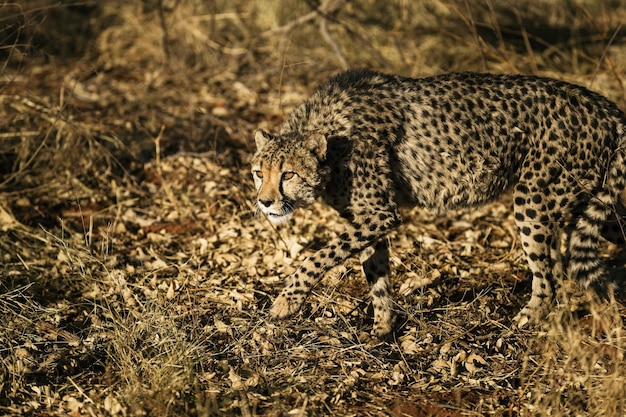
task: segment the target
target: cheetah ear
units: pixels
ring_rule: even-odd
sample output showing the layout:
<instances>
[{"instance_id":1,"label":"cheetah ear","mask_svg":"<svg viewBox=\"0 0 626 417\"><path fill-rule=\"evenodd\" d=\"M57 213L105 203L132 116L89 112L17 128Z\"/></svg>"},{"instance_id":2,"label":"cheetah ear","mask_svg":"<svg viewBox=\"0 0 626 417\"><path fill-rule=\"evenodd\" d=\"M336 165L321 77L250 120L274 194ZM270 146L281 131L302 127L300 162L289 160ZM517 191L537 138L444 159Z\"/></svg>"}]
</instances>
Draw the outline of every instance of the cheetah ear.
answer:
<instances>
[{"instance_id":1,"label":"cheetah ear","mask_svg":"<svg viewBox=\"0 0 626 417\"><path fill-rule=\"evenodd\" d=\"M326 160L327 140L325 136L321 134L317 133L318 134L313 134L305 139L303 143L304 147L309 150L321 160Z\"/></svg>"},{"instance_id":2,"label":"cheetah ear","mask_svg":"<svg viewBox=\"0 0 626 417\"><path fill-rule=\"evenodd\" d=\"M257 150L261 150L267 143L270 139L271 141L271 136L266 131L262 129L258 129L255 133L255 141L257 148Z\"/></svg>"}]
</instances>

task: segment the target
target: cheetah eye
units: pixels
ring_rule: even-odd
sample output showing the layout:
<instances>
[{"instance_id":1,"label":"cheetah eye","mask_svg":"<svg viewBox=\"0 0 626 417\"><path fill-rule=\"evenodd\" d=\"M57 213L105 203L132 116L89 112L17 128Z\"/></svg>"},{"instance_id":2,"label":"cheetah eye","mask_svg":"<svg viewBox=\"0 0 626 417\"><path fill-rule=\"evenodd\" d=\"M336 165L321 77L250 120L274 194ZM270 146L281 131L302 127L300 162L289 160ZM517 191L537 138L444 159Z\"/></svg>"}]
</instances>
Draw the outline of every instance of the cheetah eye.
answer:
<instances>
[{"instance_id":1,"label":"cheetah eye","mask_svg":"<svg viewBox=\"0 0 626 417\"><path fill-rule=\"evenodd\" d=\"M296 174L295 172L287 171L282 174L282 179L285 180L289 180L293 178Z\"/></svg>"},{"instance_id":2,"label":"cheetah eye","mask_svg":"<svg viewBox=\"0 0 626 417\"><path fill-rule=\"evenodd\" d=\"M259 170L255 171L254 172L255 176L260 179L263 179L263 172Z\"/></svg>"}]
</instances>

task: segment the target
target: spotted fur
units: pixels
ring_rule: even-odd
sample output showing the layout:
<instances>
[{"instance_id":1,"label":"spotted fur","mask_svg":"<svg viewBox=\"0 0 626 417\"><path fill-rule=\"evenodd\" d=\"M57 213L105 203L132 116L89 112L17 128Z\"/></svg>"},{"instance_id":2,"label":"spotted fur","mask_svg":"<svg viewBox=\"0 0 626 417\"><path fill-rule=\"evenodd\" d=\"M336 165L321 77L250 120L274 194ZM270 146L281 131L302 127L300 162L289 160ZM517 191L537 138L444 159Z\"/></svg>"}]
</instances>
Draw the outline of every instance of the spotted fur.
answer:
<instances>
[{"instance_id":1,"label":"spotted fur","mask_svg":"<svg viewBox=\"0 0 626 417\"><path fill-rule=\"evenodd\" d=\"M507 189L513 189L515 219L532 276L532 298L516 318L520 324L544 315L564 272L560 251L562 232L569 229L567 257L570 274L584 288L591 287L603 295L609 287L607 275L597 255L600 234L607 228L614 231L621 238L621 221L616 223L620 195L626 187L626 164L624 152L626 123L623 113L609 100L584 88L552 79L525 76L460 73L417 79L404 78L363 70L350 70L328 81L290 115L276 136L259 130L255 137L257 148L252 164L260 211L277 223L287 221L297 207L312 203L319 195L349 221L349 230L304 261L275 301L270 312L275 319L291 315L300 308L310 290L329 269L360 252L365 277L370 284L374 310L374 334L381 337L392 330L389 256L386 235L400 224L399 205L420 206L442 213L460 207L469 207L495 199Z\"/></svg>"}]
</instances>

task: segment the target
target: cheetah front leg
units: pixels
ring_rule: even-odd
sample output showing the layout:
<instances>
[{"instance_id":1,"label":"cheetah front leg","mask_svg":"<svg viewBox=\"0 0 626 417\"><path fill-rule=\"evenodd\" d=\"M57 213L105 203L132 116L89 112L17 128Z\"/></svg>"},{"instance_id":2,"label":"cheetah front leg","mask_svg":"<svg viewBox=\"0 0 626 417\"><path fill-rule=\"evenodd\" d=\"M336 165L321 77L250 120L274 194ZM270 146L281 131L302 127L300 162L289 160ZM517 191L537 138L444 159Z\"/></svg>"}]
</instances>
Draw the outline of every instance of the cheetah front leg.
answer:
<instances>
[{"instance_id":1,"label":"cheetah front leg","mask_svg":"<svg viewBox=\"0 0 626 417\"><path fill-rule=\"evenodd\" d=\"M361 253L361 259L363 271L367 281L371 287L370 293L372 300L374 315L374 323L372 331L373 335L380 338L391 332L393 318L391 308L390 283L390 268L388 243L387 239L383 238L374 245L369 247Z\"/></svg>"},{"instance_id":2,"label":"cheetah front leg","mask_svg":"<svg viewBox=\"0 0 626 417\"><path fill-rule=\"evenodd\" d=\"M332 241L324 248L305 260L297 271L287 279L285 287L274 302L270 310L270 315L274 318L284 318L294 314L299 310L310 291L319 281L328 270L344 261L350 256L360 252L378 241L380 242L385 235L399 224L399 213L378 212L355 216L358 220L352 222L352 227L336 239ZM382 334L390 325L390 313L384 313L383 309L388 305L388 272L381 274L377 272L378 277L372 288L372 294L375 298L379 313L379 321L375 321L375 334ZM382 258L388 258L388 251L385 244L384 248L375 244L372 262L366 261L366 265L373 266L374 262ZM371 274L372 280L375 275Z\"/></svg>"}]
</instances>

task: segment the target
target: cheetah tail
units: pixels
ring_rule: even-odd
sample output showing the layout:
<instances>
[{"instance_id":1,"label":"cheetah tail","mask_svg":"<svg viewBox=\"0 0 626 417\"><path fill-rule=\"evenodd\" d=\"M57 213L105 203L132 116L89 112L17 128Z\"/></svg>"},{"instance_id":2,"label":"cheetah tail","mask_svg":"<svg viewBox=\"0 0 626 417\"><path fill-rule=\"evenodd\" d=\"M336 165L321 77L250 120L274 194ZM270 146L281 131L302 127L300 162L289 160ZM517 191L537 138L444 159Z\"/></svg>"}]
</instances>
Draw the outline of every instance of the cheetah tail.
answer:
<instances>
[{"instance_id":1,"label":"cheetah tail","mask_svg":"<svg viewBox=\"0 0 626 417\"><path fill-rule=\"evenodd\" d=\"M598 247L600 235L611 241L622 244L626 242L626 192L626 136L619 148L615 151L610 160L606 176L601 188L589 201L581 216L577 219L575 227L570 236L569 243L569 267L571 276L576 279L582 288L591 288L602 298L609 298L610 293L616 288L616 283L610 281L604 266L598 258Z\"/></svg>"}]
</instances>

